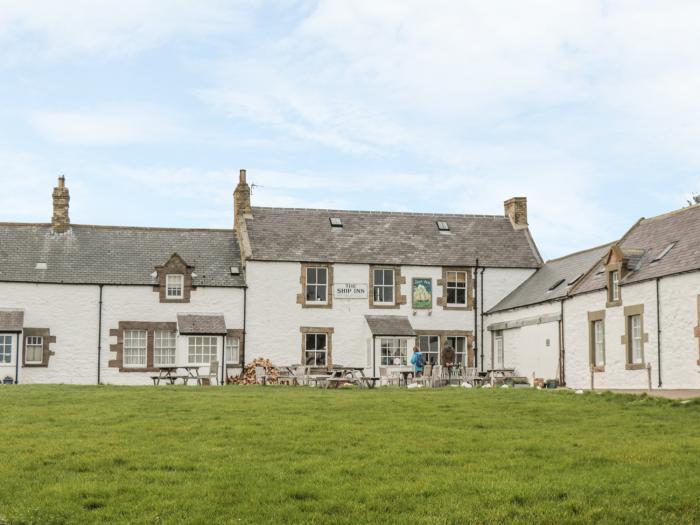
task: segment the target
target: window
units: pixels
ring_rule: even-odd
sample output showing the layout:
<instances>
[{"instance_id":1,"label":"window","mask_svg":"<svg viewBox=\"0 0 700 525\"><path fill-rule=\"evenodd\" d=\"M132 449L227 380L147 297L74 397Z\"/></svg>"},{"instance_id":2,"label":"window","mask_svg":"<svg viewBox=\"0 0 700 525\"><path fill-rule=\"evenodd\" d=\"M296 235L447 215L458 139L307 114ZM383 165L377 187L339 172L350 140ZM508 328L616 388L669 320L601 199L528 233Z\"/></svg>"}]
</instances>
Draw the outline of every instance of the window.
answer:
<instances>
[{"instance_id":1,"label":"window","mask_svg":"<svg viewBox=\"0 0 700 525\"><path fill-rule=\"evenodd\" d=\"M240 341L239 337L233 336L226 337L225 356L226 363L231 364L240 364Z\"/></svg>"},{"instance_id":2,"label":"window","mask_svg":"<svg viewBox=\"0 0 700 525\"><path fill-rule=\"evenodd\" d=\"M445 221L437 221L437 226L439 231L442 232L449 232L450 230L449 224Z\"/></svg>"},{"instance_id":3,"label":"window","mask_svg":"<svg viewBox=\"0 0 700 525\"><path fill-rule=\"evenodd\" d=\"M446 339L446 344L450 345L455 351L455 363L463 367L467 366L466 342L466 338L461 336L448 336Z\"/></svg>"},{"instance_id":4,"label":"window","mask_svg":"<svg viewBox=\"0 0 700 525\"><path fill-rule=\"evenodd\" d=\"M342 228L343 224L341 219L336 217L332 217L329 219L332 228Z\"/></svg>"},{"instance_id":5,"label":"window","mask_svg":"<svg viewBox=\"0 0 700 525\"><path fill-rule=\"evenodd\" d=\"M183 292L184 288L184 276L180 274L167 274L166 277L166 298L171 299L180 299L184 296Z\"/></svg>"},{"instance_id":6,"label":"window","mask_svg":"<svg viewBox=\"0 0 700 525\"><path fill-rule=\"evenodd\" d=\"M426 364L436 365L439 364L440 346L440 338L436 335L423 335L419 337L419 347L424 356L424 360Z\"/></svg>"},{"instance_id":7,"label":"window","mask_svg":"<svg viewBox=\"0 0 700 525\"><path fill-rule=\"evenodd\" d=\"M394 269L388 269L374 269L373 274L373 299L375 304L394 304L394 296L395 278Z\"/></svg>"},{"instance_id":8,"label":"window","mask_svg":"<svg viewBox=\"0 0 700 525\"><path fill-rule=\"evenodd\" d=\"M216 360L217 348L217 337L211 336L190 336L188 342L188 360L189 364L208 365L213 361Z\"/></svg>"},{"instance_id":9,"label":"window","mask_svg":"<svg viewBox=\"0 0 700 525\"><path fill-rule=\"evenodd\" d=\"M147 332L144 330L127 330L124 334L123 357L123 366L129 368L145 368L147 365Z\"/></svg>"},{"instance_id":10,"label":"window","mask_svg":"<svg viewBox=\"0 0 700 525\"><path fill-rule=\"evenodd\" d=\"M381 344L381 365L386 366L407 366L407 340L400 338L382 338L380 342Z\"/></svg>"},{"instance_id":11,"label":"window","mask_svg":"<svg viewBox=\"0 0 700 525\"><path fill-rule=\"evenodd\" d=\"M557 281L547 290L550 291L550 292L556 290L559 286L565 282L565 279L561 279Z\"/></svg>"},{"instance_id":12,"label":"window","mask_svg":"<svg viewBox=\"0 0 700 525\"><path fill-rule=\"evenodd\" d=\"M619 274L619 270L615 270L610 272L609 279L609 297L611 302L615 302L620 300Z\"/></svg>"},{"instance_id":13,"label":"window","mask_svg":"<svg viewBox=\"0 0 700 525\"><path fill-rule=\"evenodd\" d=\"M169 331L156 331L154 339L154 366L161 366L176 365L176 341L177 337L175 332Z\"/></svg>"},{"instance_id":14,"label":"window","mask_svg":"<svg viewBox=\"0 0 700 525\"><path fill-rule=\"evenodd\" d=\"M504 346L503 331L494 331L494 338L495 368L499 369L503 369L505 367L504 354Z\"/></svg>"},{"instance_id":15,"label":"window","mask_svg":"<svg viewBox=\"0 0 700 525\"><path fill-rule=\"evenodd\" d=\"M304 358L306 366L321 367L327 366L327 357L328 349L327 345L328 341L327 334L323 333L306 333L305 335Z\"/></svg>"},{"instance_id":16,"label":"window","mask_svg":"<svg viewBox=\"0 0 700 525\"><path fill-rule=\"evenodd\" d=\"M642 320L641 315L637 314L628 316L628 330L629 364L643 364L642 339Z\"/></svg>"},{"instance_id":17,"label":"window","mask_svg":"<svg viewBox=\"0 0 700 525\"><path fill-rule=\"evenodd\" d=\"M43 361L43 336L27 336L25 343L25 363L30 364L41 364Z\"/></svg>"},{"instance_id":18,"label":"window","mask_svg":"<svg viewBox=\"0 0 700 525\"><path fill-rule=\"evenodd\" d=\"M305 291L307 303L326 304L328 301L327 292L328 294L328 269L325 267L308 267L306 270L306 289Z\"/></svg>"},{"instance_id":19,"label":"window","mask_svg":"<svg viewBox=\"0 0 700 525\"><path fill-rule=\"evenodd\" d=\"M13 340L11 335L4 335L0 334L0 363L11 363L12 357L12 340Z\"/></svg>"},{"instance_id":20,"label":"window","mask_svg":"<svg viewBox=\"0 0 700 525\"><path fill-rule=\"evenodd\" d=\"M592 350L591 354L592 360L591 364L595 367L605 367L605 345L604 320L596 320L592 322L591 328L592 342Z\"/></svg>"},{"instance_id":21,"label":"window","mask_svg":"<svg viewBox=\"0 0 700 525\"><path fill-rule=\"evenodd\" d=\"M652 262L657 262L664 258L674 247L677 243L677 241L673 242L668 245L658 254L652 259Z\"/></svg>"},{"instance_id":22,"label":"window","mask_svg":"<svg viewBox=\"0 0 700 525\"><path fill-rule=\"evenodd\" d=\"M572 286L580 281L580 280L584 275L584 273L580 273L573 279L568 282L568 286Z\"/></svg>"},{"instance_id":23,"label":"window","mask_svg":"<svg viewBox=\"0 0 700 525\"><path fill-rule=\"evenodd\" d=\"M467 275L465 271L447 271L446 274L447 301L447 305L456 306L466 306L466 291Z\"/></svg>"}]
</instances>

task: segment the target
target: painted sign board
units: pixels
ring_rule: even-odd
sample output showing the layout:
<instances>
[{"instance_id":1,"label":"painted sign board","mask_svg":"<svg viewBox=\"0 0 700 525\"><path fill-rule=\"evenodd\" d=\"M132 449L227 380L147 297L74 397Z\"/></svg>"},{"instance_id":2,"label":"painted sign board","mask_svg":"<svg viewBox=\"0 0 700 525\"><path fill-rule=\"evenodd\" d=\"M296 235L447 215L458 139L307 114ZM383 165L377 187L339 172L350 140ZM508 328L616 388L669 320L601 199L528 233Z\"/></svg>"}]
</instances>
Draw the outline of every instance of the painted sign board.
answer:
<instances>
[{"instance_id":1,"label":"painted sign board","mask_svg":"<svg viewBox=\"0 0 700 525\"><path fill-rule=\"evenodd\" d=\"M365 283L335 283L333 292L335 299L368 299L368 285Z\"/></svg>"},{"instance_id":2,"label":"painted sign board","mask_svg":"<svg viewBox=\"0 0 700 525\"><path fill-rule=\"evenodd\" d=\"M432 279L428 278L413 278L412 284L412 305L413 309L432 309L433 305L432 286Z\"/></svg>"}]
</instances>

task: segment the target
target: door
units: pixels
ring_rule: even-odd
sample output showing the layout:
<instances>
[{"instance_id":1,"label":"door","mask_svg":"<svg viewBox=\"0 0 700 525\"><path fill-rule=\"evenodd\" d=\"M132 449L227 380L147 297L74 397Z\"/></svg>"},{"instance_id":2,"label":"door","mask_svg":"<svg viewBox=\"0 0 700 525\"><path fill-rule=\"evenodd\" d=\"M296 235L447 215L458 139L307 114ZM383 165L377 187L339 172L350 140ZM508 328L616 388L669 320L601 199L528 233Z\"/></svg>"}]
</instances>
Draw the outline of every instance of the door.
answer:
<instances>
[{"instance_id":1,"label":"door","mask_svg":"<svg viewBox=\"0 0 700 525\"><path fill-rule=\"evenodd\" d=\"M9 378L16 382L14 360L15 362L15 335L13 334L0 333L0 382L2 382Z\"/></svg>"}]
</instances>

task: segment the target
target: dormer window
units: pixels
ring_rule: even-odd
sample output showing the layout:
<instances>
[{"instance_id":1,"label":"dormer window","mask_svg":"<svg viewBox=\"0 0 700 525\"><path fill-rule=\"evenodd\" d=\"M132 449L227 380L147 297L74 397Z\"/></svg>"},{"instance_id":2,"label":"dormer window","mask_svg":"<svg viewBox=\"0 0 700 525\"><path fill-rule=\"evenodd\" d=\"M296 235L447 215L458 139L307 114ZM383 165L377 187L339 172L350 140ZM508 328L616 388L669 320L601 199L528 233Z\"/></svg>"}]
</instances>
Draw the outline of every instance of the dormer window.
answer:
<instances>
[{"instance_id":1,"label":"dormer window","mask_svg":"<svg viewBox=\"0 0 700 525\"><path fill-rule=\"evenodd\" d=\"M184 287L184 275L180 274L167 274L166 277L166 299L182 299L184 295L183 293Z\"/></svg>"}]
</instances>

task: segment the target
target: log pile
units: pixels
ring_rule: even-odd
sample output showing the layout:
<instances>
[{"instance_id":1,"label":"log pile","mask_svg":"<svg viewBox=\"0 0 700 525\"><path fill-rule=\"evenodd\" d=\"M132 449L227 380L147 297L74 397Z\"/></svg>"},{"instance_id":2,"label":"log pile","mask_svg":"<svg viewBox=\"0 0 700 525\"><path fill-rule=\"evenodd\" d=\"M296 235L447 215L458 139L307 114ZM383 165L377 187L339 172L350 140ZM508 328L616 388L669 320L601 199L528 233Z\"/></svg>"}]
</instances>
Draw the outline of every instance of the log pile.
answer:
<instances>
[{"instance_id":1,"label":"log pile","mask_svg":"<svg viewBox=\"0 0 700 525\"><path fill-rule=\"evenodd\" d=\"M256 378L256 367L263 367L266 378L266 384L277 384L279 375L278 371L274 366L270 360L262 358L258 358L244 366L241 375L234 377L229 377L227 381L230 384L234 384L251 385L258 384L258 380Z\"/></svg>"}]
</instances>

